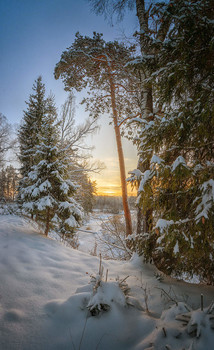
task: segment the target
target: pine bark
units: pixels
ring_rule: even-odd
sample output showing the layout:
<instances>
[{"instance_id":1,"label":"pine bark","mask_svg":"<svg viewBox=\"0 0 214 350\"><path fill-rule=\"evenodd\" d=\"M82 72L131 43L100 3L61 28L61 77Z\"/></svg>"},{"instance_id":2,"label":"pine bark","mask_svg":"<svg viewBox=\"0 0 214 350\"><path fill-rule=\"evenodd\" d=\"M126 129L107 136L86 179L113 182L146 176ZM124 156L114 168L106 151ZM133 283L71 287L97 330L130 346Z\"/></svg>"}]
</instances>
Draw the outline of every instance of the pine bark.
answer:
<instances>
[{"instance_id":1,"label":"pine bark","mask_svg":"<svg viewBox=\"0 0 214 350\"><path fill-rule=\"evenodd\" d=\"M147 120L151 119L151 115L153 111L153 107L152 88L151 84L145 83L145 79L147 78L147 72L142 70L141 73L141 87L140 85L141 93L141 113L143 118ZM144 232L148 232L151 225L151 221L152 211L148 210L144 215L140 206L139 205L137 215L137 234ZM140 33L144 33L148 34L148 17L145 8L145 4L144 0L136 0L136 4L137 16L139 21L140 29ZM141 52L142 56L149 53L148 44L144 38L144 35L140 34L140 44ZM146 164L140 156L138 163L138 168L142 173L148 168L149 164Z\"/></svg>"},{"instance_id":2,"label":"pine bark","mask_svg":"<svg viewBox=\"0 0 214 350\"><path fill-rule=\"evenodd\" d=\"M116 139L118 155L119 161L120 175L122 191L122 197L124 213L125 220L126 226L126 236L131 235L132 233L132 227L131 216L129 207L128 202L127 186L126 179L125 166L123 150L122 145L122 143L120 131L118 124L118 115L116 105L115 91L115 87L111 71L111 69L108 65L108 72L110 87L111 94L111 98L113 117L114 127Z\"/></svg>"},{"instance_id":3,"label":"pine bark","mask_svg":"<svg viewBox=\"0 0 214 350\"><path fill-rule=\"evenodd\" d=\"M141 73L141 111L142 117L148 121L153 119L152 115L153 111L153 96L152 85L145 82L148 77L146 70L142 70ZM149 34L148 14L145 7L145 0L136 0L136 6L138 21L139 19L140 33ZM148 230L151 230L152 222L152 208L150 209L143 215L141 208L139 206L137 217L137 232L139 235L142 231L144 232L148 232ZM156 38L159 40L164 41L165 38L170 25L170 20L163 21L158 31ZM140 34L140 46L142 55L154 54L154 52L150 52L148 41L144 35ZM148 162L144 162L140 156L138 163L138 169L143 173L149 166ZM169 5L170 7L170 0Z\"/></svg>"}]
</instances>

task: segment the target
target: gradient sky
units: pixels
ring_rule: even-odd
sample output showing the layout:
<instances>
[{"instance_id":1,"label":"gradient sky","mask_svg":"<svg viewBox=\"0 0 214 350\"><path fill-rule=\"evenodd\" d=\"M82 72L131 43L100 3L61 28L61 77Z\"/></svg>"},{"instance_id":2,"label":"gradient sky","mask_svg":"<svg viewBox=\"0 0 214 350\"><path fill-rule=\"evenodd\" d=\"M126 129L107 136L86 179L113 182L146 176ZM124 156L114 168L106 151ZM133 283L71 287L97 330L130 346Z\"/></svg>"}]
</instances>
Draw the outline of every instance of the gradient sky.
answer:
<instances>
[{"instance_id":1,"label":"gradient sky","mask_svg":"<svg viewBox=\"0 0 214 350\"><path fill-rule=\"evenodd\" d=\"M61 53L72 44L76 32L78 31L82 34L91 36L94 31L103 32L105 41L122 38L124 31L129 37L137 28L137 18L134 13L127 15L123 23L112 26L100 16L96 16L91 10L87 0L0 0L0 75L1 79L0 90L0 112L4 114L10 123L18 124L23 116L23 111L26 107L25 102L29 98L34 80L41 74L46 87L47 93L52 92L55 96L56 105L59 109L68 95L64 90L62 80L55 80L53 74L55 65L60 59ZM99 134L92 137L89 142L95 146L93 156L106 164L106 169L99 175L94 176L98 184L98 193L119 194L120 182L115 139L113 127L108 125L107 116L103 116L99 122L101 126ZM127 172L136 167L137 158L135 149L130 142L124 139L124 149ZM80 98L77 94L76 122L81 124L87 117L83 107L78 105Z\"/></svg>"}]
</instances>

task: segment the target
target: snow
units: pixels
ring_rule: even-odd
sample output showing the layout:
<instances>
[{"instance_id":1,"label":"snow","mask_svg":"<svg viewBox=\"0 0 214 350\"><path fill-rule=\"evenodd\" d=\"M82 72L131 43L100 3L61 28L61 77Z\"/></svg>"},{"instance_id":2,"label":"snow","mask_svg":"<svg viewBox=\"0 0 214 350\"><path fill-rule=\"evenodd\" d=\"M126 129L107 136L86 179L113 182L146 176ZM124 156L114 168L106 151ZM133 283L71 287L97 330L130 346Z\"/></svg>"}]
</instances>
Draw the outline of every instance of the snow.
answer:
<instances>
[{"instance_id":1,"label":"snow","mask_svg":"<svg viewBox=\"0 0 214 350\"><path fill-rule=\"evenodd\" d=\"M73 216L70 216L69 218L65 220L65 223L69 225L71 227L77 227L78 225L78 223Z\"/></svg>"},{"instance_id":2,"label":"snow","mask_svg":"<svg viewBox=\"0 0 214 350\"><path fill-rule=\"evenodd\" d=\"M181 165L185 167L187 167L185 159L181 156L178 156L174 162L173 161L172 168L173 173L177 167Z\"/></svg>"},{"instance_id":3,"label":"snow","mask_svg":"<svg viewBox=\"0 0 214 350\"><path fill-rule=\"evenodd\" d=\"M159 164L160 165L163 161L163 159L162 159L158 156L157 155L153 155L150 162L151 164L154 163Z\"/></svg>"},{"instance_id":4,"label":"snow","mask_svg":"<svg viewBox=\"0 0 214 350\"><path fill-rule=\"evenodd\" d=\"M201 200L196 209L196 221L199 221L202 217L207 218L208 218L209 212L211 211L214 200L214 180L212 179L210 179L202 184L201 186L202 194Z\"/></svg>"},{"instance_id":5,"label":"snow","mask_svg":"<svg viewBox=\"0 0 214 350\"><path fill-rule=\"evenodd\" d=\"M174 224L174 221L172 220L158 219L157 223L156 224L155 229L159 229L160 230L160 234L161 233L166 229L173 224Z\"/></svg>"},{"instance_id":6,"label":"snow","mask_svg":"<svg viewBox=\"0 0 214 350\"><path fill-rule=\"evenodd\" d=\"M37 197L40 193L40 192L39 188L34 188L32 192L32 196L35 197ZM30 190L28 187L29 194L31 194L29 190Z\"/></svg>"},{"instance_id":7,"label":"snow","mask_svg":"<svg viewBox=\"0 0 214 350\"><path fill-rule=\"evenodd\" d=\"M81 250L84 245L85 252L66 247L58 242L40 234L36 225L25 219L14 215L0 215L0 273L1 277L0 290L0 350L65 350L69 349L94 350L126 350L171 349L175 350L188 349L193 343L193 349L201 350L212 349L214 338L212 310L207 308L214 296L214 287L208 286L187 284L165 276L162 282L157 280L154 275L157 271L153 265L143 263L141 258L135 254L130 262L105 260L102 262L105 277L108 269L108 276L99 281L96 274L99 270L100 262L99 257L90 255L86 250L88 243L87 236L84 236L85 244L80 245ZM127 296L119 286L121 280L125 280L128 284L130 291ZM100 305L101 310L97 316L92 316L90 307ZM201 292L204 296L204 311L200 311L200 302ZM163 293L177 299L177 304L163 297ZM109 305L107 311L101 308L102 303ZM178 318L178 317L187 319L186 326ZM96 222L91 222L91 229L96 229ZM147 302L149 311L145 311ZM193 327L195 333L190 335Z\"/></svg>"},{"instance_id":8,"label":"snow","mask_svg":"<svg viewBox=\"0 0 214 350\"><path fill-rule=\"evenodd\" d=\"M121 289L120 290L119 283L117 282L102 282L97 291L94 295L92 295L90 300L87 306L88 307L92 310L98 305L99 309L101 304L108 305L112 305L115 303L121 306L126 306L126 301L125 296Z\"/></svg>"},{"instance_id":9,"label":"snow","mask_svg":"<svg viewBox=\"0 0 214 350\"><path fill-rule=\"evenodd\" d=\"M129 178L131 179L133 177L138 180L142 177L143 173L138 169L135 169L129 172L129 175L130 173L132 177Z\"/></svg>"},{"instance_id":10,"label":"snow","mask_svg":"<svg viewBox=\"0 0 214 350\"><path fill-rule=\"evenodd\" d=\"M41 198L36 202L37 207L39 210L43 210L48 207L52 207L54 203L54 201L52 197L50 196L45 196Z\"/></svg>"},{"instance_id":11,"label":"snow","mask_svg":"<svg viewBox=\"0 0 214 350\"><path fill-rule=\"evenodd\" d=\"M179 245L177 240L176 243L174 247L173 252L175 254L179 253Z\"/></svg>"},{"instance_id":12,"label":"snow","mask_svg":"<svg viewBox=\"0 0 214 350\"><path fill-rule=\"evenodd\" d=\"M46 190L47 189L52 187L51 183L47 180L45 180L39 187L39 191L42 192Z\"/></svg>"},{"instance_id":13,"label":"snow","mask_svg":"<svg viewBox=\"0 0 214 350\"><path fill-rule=\"evenodd\" d=\"M65 194L67 194L69 190L69 188L70 188L68 184L64 181L61 185L60 188L64 193Z\"/></svg>"},{"instance_id":14,"label":"snow","mask_svg":"<svg viewBox=\"0 0 214 350\"><path fill-rule=\"evenodd\" d=\"M144 187L146 183L150 178L151 174L151 171L149 170L147 170L143 173L142 177L138 191L139 193L143 191L144 191Z\"/></svg>"}]
</instances>

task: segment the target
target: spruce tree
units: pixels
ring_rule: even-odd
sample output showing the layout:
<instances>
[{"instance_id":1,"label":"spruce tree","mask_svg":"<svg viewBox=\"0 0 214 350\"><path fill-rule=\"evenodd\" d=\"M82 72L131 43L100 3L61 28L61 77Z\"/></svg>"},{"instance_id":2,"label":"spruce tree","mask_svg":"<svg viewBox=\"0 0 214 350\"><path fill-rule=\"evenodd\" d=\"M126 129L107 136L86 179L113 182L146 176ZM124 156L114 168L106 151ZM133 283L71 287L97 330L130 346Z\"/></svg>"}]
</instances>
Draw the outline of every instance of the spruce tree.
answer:
<instances>
[{"instance_id":1,"label":"spruce tree","mask_svg":"<svg viewBox=\"0 0 214 350\"><path fill-rule=\"evenodd\" d=\"M35 138L36 142L29 150L26 146L27 155L32 152L34 156L33 164L29 167L25 157L26 167L30 169L25 175L23 179L23 184L20 190L20 196L23 204L22 205L25 211L35 217L37 221L43 224L45 234L48 235L49 230L53 228L59 231L63 236L66 234L73 234L74 228L78 226L82 216L82 210L80 206L73 197L77 187L68 179L68 166L66 154L59 149L59 132L56 111L54 104L53 96L46 99L44 97L44 106L43 113L39 122L40 127Z\"/></svg>"},{"instance_id":2,"label":"spruce tree","mask_svg":"<svg viewBox=\"0 0 214 350\"><path fill-rule=\"evenodd\" d=\"M40 143L39 136L39 132L41 128L41 124L43 116L46 112L45 86L42 82L42 78L40 75L35 81L32 88L33 92L29 97L29 99L26 103L28 108L24 112L24 116L20 127L18 131L18 138L20 150L19 155L19 160L21 164L20 172L22 177L20 181L19 186L18 201L21 206L24 203L25 199L28 200L28 196L26 192L22 191L25 187L30 185L31 181L28 175L31 169L37 161L36 156L36 146ZM26 194L26 198L22 195L25 193Z\"/></svg>"},{"instance_id":3,"label":"spruce tree","mask_svg":"<svg viewBox=\"0 0 214 350\"><path fill-rule=\"evenodd\" d=\"M30 96L28 102L26 102L28 110L24 111L24 116L18 134L20 149L19 159L22 165L21 168L21 173L23 177L29 172L30 167L34 165L35 159L35 146L39 144L39 133L43 116L46 112L45 86L42 82L42 78L40 75L35 81L32 88L33 92Z\"/></svg>"},{"instance_id":4,"label":"spruce tree","mask_svg":"<svg viewBox=\"0 0 214 350\"><path fill-rule=\"evenodd\" d=\"M143 253L148 259L152 258L164 272L181 274L185 272L200 274L201 278L209 283L214 283L213 275L214 267L214 188L213 171L214 149L214 124L213 93L214 89L213 40L214 28L213 23L214 13L209 0L189 1L171 1L171 9L164 16L170 16L171 26L166 40L162 43L156 40L152 42L153 51L159 53L147 59L146 65L151 74L147 81L152 82L156 100L156 110L151 121L142 120L141 151L149 165L143 174L138 173L140 184L138 201L144 211L148 208L153 208L155 221L150 235L145 234L138 238L137 244L139 252ZM163 10L163 5L159 4L154 8L156 15Z\"/></svg>"}]
</instances>

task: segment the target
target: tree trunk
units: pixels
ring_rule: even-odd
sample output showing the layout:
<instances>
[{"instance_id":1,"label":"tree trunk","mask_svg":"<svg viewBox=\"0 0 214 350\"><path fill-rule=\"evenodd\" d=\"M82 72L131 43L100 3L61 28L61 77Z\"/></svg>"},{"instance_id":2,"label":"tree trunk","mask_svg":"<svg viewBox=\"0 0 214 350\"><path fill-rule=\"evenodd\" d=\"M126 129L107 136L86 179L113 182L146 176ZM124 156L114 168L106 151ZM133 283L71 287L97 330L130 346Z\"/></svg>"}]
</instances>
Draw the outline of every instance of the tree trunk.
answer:
<instances>
[{"instance_id":1,"label":"tree trunk","mask_svg":"<svg viewBox=\"0 0 214 350\"><path fill-rule=\"evenodd\" d=\"M111 67L109 65L108 67L109 79L111 94L111 100L113 115L114 128L115 132L117 147L119 161L120 175L121 180L122 196L123 206L125 219L126 227L126 236L131 235L132 233L132 227L131 216L129 207L128 203L127 186L125 169L125 165L123 151L121 137L120 130L118 124L118 117L116 105L115 90L115 88L111 71Z\"/></svg>"},{"instance_id":2,"label":"tree trunk","mask_svg":"<svg viewBox=\"0 0 214 350\"><path fill-rule=\"evenodd\" d=\"M48 236L49 229L50 225L50 210L48 207L47 211L46 222L45 235Z\"/></svg>"},{"instance_id":3,"label":"tree trunk","mask_svg":"<svg viewBox=\"0 0 214 350\"><path fill-rule=\"evenodd\" d=\"M140 85L141 93L141 114L144 119L148 120L152 118L151 114L153 113L153 105L152 88L151 84L145 83L145 79L148 77L146 71L142 69L141 74L141 87ZM152 210L150 208L143 216L142 210L139 205L137 215L137 234L144 232L148 232L151 227ZM136 5L137 15L139 22L140 28L140 32L148 34L148 17L145 8L145 4L144 0L136 0ZM140 35L140 42L141 52L142 56L149 53L148 45L147 40L143 35ZM143 173L148 167L150 165L145 163L140 155L138 162L138 169Z\"/></svg>"},{"instance_id":4,"label":"tree trunk","mask_svg":"<svg viewBox=\"0 0 214 350\"><path fill-rule=\"evenodd\" d=\"M145 82L145 79L149 77L145 70L141 72L141 109L142 117L148 121L152 119L153 107L153 98L152 85ZM140 32L149 35L149 21L148 14L145 8L145 0L136 0L136 5L137 15L139 23L140 28ZM152 224L152 208L148 210L148 213L142 214L140 207L138 208L137 223L137 233L148 232L147 230L151 230ZM168 19L163 21L160 26L157 34L156 39L164 41L168 31L170 24L170 20L168 16ZM140 46L142 55L155 54L154 52L150 52L148 40L146 36L140 34ZM140 155L138 165L138 169L142 172L149 168L149 164L145 163ZM170 0L168 4L169 8L171 0Z\"/></svg>"}]
</instances>

